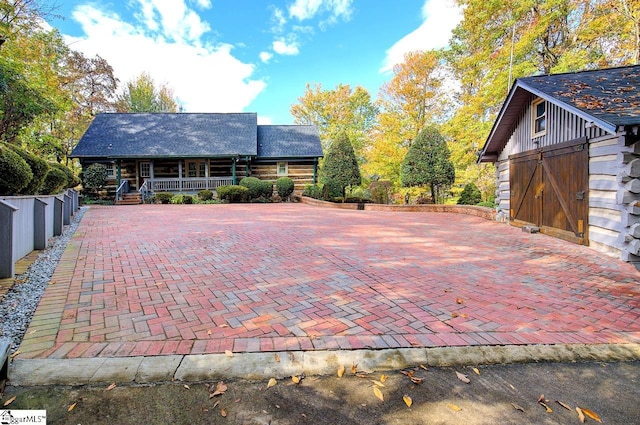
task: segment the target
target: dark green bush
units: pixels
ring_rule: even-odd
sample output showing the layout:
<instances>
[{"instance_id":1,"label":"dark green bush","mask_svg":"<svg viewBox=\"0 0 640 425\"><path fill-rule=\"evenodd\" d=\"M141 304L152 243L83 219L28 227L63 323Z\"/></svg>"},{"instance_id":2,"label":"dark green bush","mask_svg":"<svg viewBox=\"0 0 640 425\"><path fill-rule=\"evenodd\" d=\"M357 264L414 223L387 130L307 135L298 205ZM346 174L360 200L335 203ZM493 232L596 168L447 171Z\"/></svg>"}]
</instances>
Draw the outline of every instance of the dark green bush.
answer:
<instances>
[{"instance_id":1,"label":"dark green bush","mask_svg":"<svg viewBox=\"0 0 640 425\"><path fill-rule=\"evenodd\" d=\"M417 198L415 202L417 204L433 204L433 202L432 198L424 196L421 196Z\"/></svg>"},{"instance_id":2,"label":"dark green bush","mask_svg":"<svg viewBox=\"0 0 640 425\"><path fill-rule=\"evenodd\" d=\"M343 188L339 182L331 180L327 180L323 185L322 196L325 200L334 200L337 198L342 198L343 194Z\"/></svg>"},{"instance_id":3,"label":"dark green bush","mask_svg":"<svg viewBox=\"0 0 640 425\"><path fill-rule=\"evenodd\" d=\"M316 184L310 185L312 184L307 184L304 189L303 192L303 196L312 197L310 198L318 199L322 199L322 188L320 185Z\"/></svg>"},{"instance_id":4,"label":"dark green bush","mask_svg":"<svg viewBox=\"0 0 640 425\"><path fill-rule=\"evenodd\" d=\"M483 201L485 202L480 202L476 204L478 206L490 208L496 208L495 201Z\"/></svg>"},{"instance_id":5,"label":"dark green bush","mask_svg":"<svg viewBox=\"0 0 640 425\"><path fill-rule=\"evenodd\" d=\"M255 177L244 177L239 183L240 186L246 187L249 191L248 196L250 200L261 198L270 198L273 192L273 183L270 181L263 181Z\"/></svg>"},{"instance_id":6,"label":"dark green bush","mask_svg":"<svg viewBox=\"0 0 640 425\"><path fill-rule=\"evenodd\" d=\"M66 177L66 182L64 188L72 188L76 186L81 183L79 179L75 175L72 170L62 164L56 162L49 163L49 167L54 167L58 169L64 173Z\"/></svg>"},{"instance_id":7,"label":"dark green bush","mask_svg":"<svg viewBox=\"0 0 640 425\"><path fill-rule=\"evenodd\" d=\"M291 178L287 177L281 177L276 180L276 186L277 192L280 197L284 199L288 198L293 192L294 188L294 182Z\"/></svg>"},{"instance_id":8,"label":"dark green bush","mask_svg":"<svg viewBox=\"0 0 640 425\"><path fill-rule=\"evenodd\" d=\"M49 168L46 161L37 156L15 146L10 146L10 148L22 158L29 166L33 176L29 184L20 191L20 194L29 195L37 194L43 183Z\"/></svg>"},{"instance_id":9,"label":"dark green bush","mask_svg":"<svg viewBox=\"0 0 640 425\"><path fill-rule=\"evenodd\" d=\"M198 198L202 201L207 201L213 199L213 192L210 190L205 189L198 192Z\"/></svg>"},{"instance_id":10,"label":"dark green bush","mask_svg":"<svg viewBox=\"0 0 640 425\"><path fill-rule=\"evenodd\" d=\"M219 199L227 201L233 203L246 202L249 198L249 190L247 187L238 185L230 185L226 186L221 186L217 188L217 192Z\"/></svg>"},{"instance_id":11,"label":"dark green bush","mask_svg":"<svg viewBox=\"0 0 640 425\"><path fill-rule=\"evenodd\" d=\"M22 190L29 185L33 177L33 174L28 164L18 153L4 145L0 145L0 177L0 195L13 195L18 194Z\"/></svg>"},{"instance_id":12,"label":"dark green bush","mask_svg":"<svg viewBox=\"0 0 640 425\"><path fill-rule=\"evenodd\" d=\"M390 201L390 194L392 186L391 181L375 181L370 184L369 189L371 194L371 198L372 202L379 204L388 204Z\"/></svg>"},{"instance_id":13,"label":"dark green bush","mask_svg":"<svg viewBox=\"0 0 640 425\"><path fill-rule=\"evenodd\" d=\"M193 204L193 196L189 195L183 195L183 203L186 204Z\"/></svg>"},{"instance_id":14,"label":"dark green bush","mask_svg":"<svg viewBox=\"0 0 640 425\"><path fill-rule=\"evenodd\" d=\"M163 204L169 204L173 196L173 194L169 192L159 192L154 195L154 201Z\"/></svg>"},{"instance_id":15,"label":"dark green bush","mask_svg":"<svg viewBox=\"0 0 640 425\"><path fill-rule=\"evenodd\" d=\"M103 164L95 163L86 168L83 173L83 184L84 188L93 191L100 189L104 186L107 180L107 167Z\"/></svg>"},{"instance_id":16,"label":"dark green bush","mask_svg":"<svg viewBox=\"0 0 640 425\"><path fill-rule=\"evenodd\" d=\"M40 193L46 195L57 194L61 192L66 188L68 183L67 176L63 171L56 167L50 167L46 176L43 184L40 189Z\"/></svg>"},{"instance_id":17,"label":"dark green bush","mask_svg":"<svg viewBox=\"0 0 640 425\"><path fill-rule=\"evenodd\" d=\"M481 193L477 187L473 182L470 182L465 185L460 197L457 203L459 205L476 205L482 201L481 197Z\"/></svg>"}]
</instances>

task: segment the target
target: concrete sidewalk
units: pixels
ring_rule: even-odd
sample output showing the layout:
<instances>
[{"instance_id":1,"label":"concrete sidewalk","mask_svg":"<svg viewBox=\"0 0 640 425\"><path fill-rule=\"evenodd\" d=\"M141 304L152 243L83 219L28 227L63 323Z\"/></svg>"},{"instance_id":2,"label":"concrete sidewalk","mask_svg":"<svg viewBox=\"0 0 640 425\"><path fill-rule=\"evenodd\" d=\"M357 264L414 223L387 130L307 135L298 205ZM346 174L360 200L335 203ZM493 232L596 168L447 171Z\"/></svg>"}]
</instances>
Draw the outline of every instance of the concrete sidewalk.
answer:
<instances>
[{"instance_id":1,"label":"concrete sidewalk","mask_svg":"<svg viewBox=\"0 0 640 425\"><path fill-rule=\"evenodd\" d=\"M146 365L154 375L175 378L180 366L193 363L193 370L204 375L214 372L196 364L222 363L252 356L296 351L303 357L321 356L330 368L333 353L349 353L366 358L372 352L410 362L431 356L442 347L458 347L476 354L475 360L501 358L491 353L509 348L517 362L526 350L543 350L538 359L597 358L602 351L623 359L640 358L640 272L631 266L581 246L474 217L454 214L333 210L298 204L237 205L146 205L127 207L92 207L86 214L58 266L10 370L11 382L22 383L29 370L42 370L43 379L67 360L88 372L77 381L111 380L104 365L123 362L135 371L124 379L144 379Z\"/></svg>"}]
</instances>

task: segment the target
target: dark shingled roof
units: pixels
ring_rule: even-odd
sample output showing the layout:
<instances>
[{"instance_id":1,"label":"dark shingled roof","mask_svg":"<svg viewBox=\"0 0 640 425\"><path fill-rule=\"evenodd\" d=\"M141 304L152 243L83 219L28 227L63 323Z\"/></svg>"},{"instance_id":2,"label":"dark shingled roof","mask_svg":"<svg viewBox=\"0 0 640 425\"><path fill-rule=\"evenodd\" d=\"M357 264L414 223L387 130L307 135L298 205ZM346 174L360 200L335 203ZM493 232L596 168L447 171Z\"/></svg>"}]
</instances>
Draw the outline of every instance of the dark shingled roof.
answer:
<instances>
[{"instance_id":1,"label":"dark shingled roof","mask_svg":"<svg viewBox=\"0 0 640 425\"><path fill-rule=\"evenodd\" d=\"M258 158L287 158L310 157L319 157L323 156L321 144L316 126L302 125L258 125Z\"/></svg>"},{"instance_id":2,"label":"dark shingled roof","mask_svg":"<svg viewBox=\"0 0 640 425\"><path fill-rule=\"evenodd\" d=\"M501 109L481 153L480 161L496 155L504 148L520 117L522 110L528 106L531 93L559 106L611 133L615 133L620 126L640 125L640 65L630 66L552 75L534 76L517 79Z\"/></svg>"},{"instance_id":3,"label":"dark shingled roof","mask_svg":"<svg viewBox=\"0 0 640 425\"><path fill-rule=\"evenodd\" d=\"M257 152L257 115L253 113L104 113L96 116L72 153L71 157L79 158L96 157L125 158L198 157L256 156Z\"/></svg>"}]
</instances>

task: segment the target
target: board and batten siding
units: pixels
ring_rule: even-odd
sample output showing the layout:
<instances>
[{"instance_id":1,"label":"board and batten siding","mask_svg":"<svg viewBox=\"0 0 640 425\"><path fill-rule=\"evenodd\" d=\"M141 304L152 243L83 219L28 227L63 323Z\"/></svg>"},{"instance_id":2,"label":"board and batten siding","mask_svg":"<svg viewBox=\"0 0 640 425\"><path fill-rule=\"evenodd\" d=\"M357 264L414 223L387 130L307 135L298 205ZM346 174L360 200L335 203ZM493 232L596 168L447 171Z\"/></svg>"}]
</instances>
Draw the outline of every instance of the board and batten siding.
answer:
<instances>
[{"instance_id":1,"label":"board and batten siding","mask_svg":"<svg viewBox=\"0 0 640 425\"><path fill-rule=\"evenodd\" d=\"M609 134L601 128L591 125L584 119L550 102L546 102L547 114L547 130L545 135L535 138L531 138L531 103L536 97L531 96L528 107L523 110L516 126L507 144L500 154L496 165L497 189L497 203L503 217L507 217L510 206L510 193L509 156L515 154L539 149L583 137L587 138L589 145L589 221L588 225L589 243L598 250L619 255L621 246L620 237L622 230L621 219L623 207L618 204L616 198L620 186L617 175L620 167L618 156L618 136Z\"/></svg>"}]
</instances>

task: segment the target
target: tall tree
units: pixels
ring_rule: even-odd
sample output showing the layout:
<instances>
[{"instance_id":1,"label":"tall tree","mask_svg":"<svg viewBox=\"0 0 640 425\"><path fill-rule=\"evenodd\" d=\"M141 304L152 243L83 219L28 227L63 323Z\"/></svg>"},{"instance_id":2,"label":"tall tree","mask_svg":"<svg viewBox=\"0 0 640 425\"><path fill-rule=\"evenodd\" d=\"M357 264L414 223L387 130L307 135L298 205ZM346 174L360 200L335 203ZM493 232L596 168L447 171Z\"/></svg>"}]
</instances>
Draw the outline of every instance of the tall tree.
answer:
<instances>
[{"instance_id":1,"label":"tall tree","mask_svg":"<svg viewBox=\"0 0 640 425\"><path fill-rule=\"evenodd\" d=\"M116 105L118 112L178 112L178 105L173 95L172 91L165 83L158 88L149 73L143 73L135 79L127 83L123 92L118 97Z\"/></svg>"},{"instance_id":2,"label":"tall tree","mask_svg":"<svg viewBox=\"0 0 640 425\"><path fill-rule=\"evenodd\" d=\"M290 112L296 124L315 125L318 129L323 146L323 150L327 152L330 142L344 131L353 144L353 148L357 157L361 159L368 145L369 133L375 123L376 109L367 90L359 86L353 89L348 85L341 84L331 90L324 90L321 84L311 85L307 83L304 95L298 99L299 103L291 106Z\"/></svg>"},{"instance_id":3,"label":"tall tree","mask_svg":"<svg viewBox=\"0 0 640 425\"><path fill-rule=\"evenodd\" d=\"M323 168L322 178L323 182L327 188L336 188L340 190L344 200L347 187L360 185L361 179L358 163L351 143L346 132L342 132L331 144L325 157Z\"/></svg>"},{"instance_id":4,"label":"tall tree","mask_svg":"<svg viewBox=\"0 0 640 425\"><path fill-rule=\"evenodd\" d=\"M403 161L401 171L402 185L406 187L427 185L430 189L433 203L438 203L442 191L453 183L455 179L455 171L453 163L449 160L450 154L445 139L435 127L427 127L420 132L414 142L409 149L406 156Z\"/></svg>"}]
</instances>

